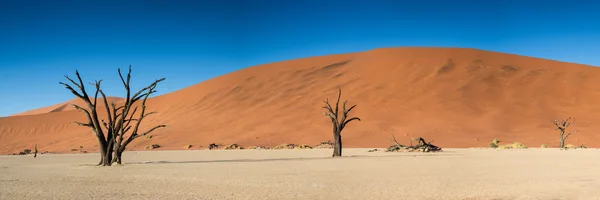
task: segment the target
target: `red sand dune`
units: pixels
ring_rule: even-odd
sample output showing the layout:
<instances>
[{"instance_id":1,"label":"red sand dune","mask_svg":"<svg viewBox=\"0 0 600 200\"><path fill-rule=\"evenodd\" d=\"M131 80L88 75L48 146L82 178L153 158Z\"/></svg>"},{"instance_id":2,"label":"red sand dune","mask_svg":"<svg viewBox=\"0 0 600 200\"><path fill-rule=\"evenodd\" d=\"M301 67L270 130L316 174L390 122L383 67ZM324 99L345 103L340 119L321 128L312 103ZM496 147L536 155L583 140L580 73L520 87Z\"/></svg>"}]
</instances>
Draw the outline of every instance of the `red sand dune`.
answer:
<instances>
[{"instance_id":1,"label":"red sand dune","mask_svg":"<svg viewBox=\"0 0 600 200\"><path fill-rule=\"evenodd\" d=\"M59 112L63 111L76 110L72 105L72 104L76 104L76 105L85 107L85 105L84 101L78 98L71 99L73 100L51 106L46 107L28 111L12 115L13 116L35 115L40 114L54 112ZM124 101L124 98L116 97L107 97L107 102L108 100L109 105L114 102L115 103L120 103ZM104 104L100 97L99 99L100 103L98 103L98 106L104 107Z\"/></svg>"},{"instance_id":2,"label":"red sand dune","mask_svg":"<svg viewBox=\"0 0 600 200\"><path fill-rule=\"evenodd\" d=\"M350 104L359 104L350 115L361 117L362 121L350 123L342 134L345 147L387 147L392 133L403 143L408 143L410 138L421 136L442 147L484 147L495 138L505 143L518 141L534 148L544 144L557 147L558 136L552 123L552 119L573 116L576 120L572 127L581 131L568 138L567 143L596 147L600 147L600 135L595 132L600 129L600 102L600 69L591 66L464 48L389 48L357 53L306 58L267 64L248 68L206 81L178 91L149 99L149 109L160 112L148 119L143 129L160 122L171 126L155 132L154 138L148 140L140 138L129 147L138 151L151 143L160 144L162 149L181 149L188 144L199 146L213 143L274 146L282 143L313 144L332 139L332 129L328 118L321 113L324 99L336 100L338 86L343 90L342 99L348 99ZM13 153L38 143L40 151L65 152L80 146L93 151L98 147L90 129L76 126L67 122L82 119L83 115L72 109L49 113L47 108L32 115L0 118L0 153ZM71 95L66 89L64 95Z\"/></svg>"}]
</instances>

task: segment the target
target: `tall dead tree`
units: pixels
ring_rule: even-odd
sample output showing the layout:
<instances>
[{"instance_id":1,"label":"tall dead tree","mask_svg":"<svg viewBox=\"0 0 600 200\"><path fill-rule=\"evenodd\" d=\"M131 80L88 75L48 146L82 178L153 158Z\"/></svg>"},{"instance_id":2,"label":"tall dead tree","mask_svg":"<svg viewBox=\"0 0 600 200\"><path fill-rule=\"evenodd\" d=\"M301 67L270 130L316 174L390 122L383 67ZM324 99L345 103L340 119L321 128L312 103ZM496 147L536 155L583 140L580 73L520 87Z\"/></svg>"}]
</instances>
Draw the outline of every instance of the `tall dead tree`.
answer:
<instances>
[{"instance_id":1,"label":"tall dead tree","mask_svg":"<svg viewBox=\"0 0 600 200\"><path fill-rule=\"evenodd\" d=\"M566 130L574 121L575 120L570 117L565 120L557 121L559 120L554 120L553 122L557 129L555 129L560 131L559 138L559 148L564 148L565 146L565 140L573 133L578 132L578 130L576 130L572 131L565 135L566 131Z\"/></svg>"},{"instance_id":2,"label":"tall dead tree","mask_svg":"<svg viewBox=\"0 0 600 200\"><path fill-rule=\"evenodd\" d=\"M84 113L87 119L87 123L81 122L72 122L82 126L89 127L95 135L99 143L101 159L98 165L109 166L115 163L121 164L122 160L121 157L127 146L131 142L135 139L146 135L159 128L166 127L166 125L157 125L144 132L139 133L140 124L148 116L157 112L146 112L146 101L151 94L156 93L155 89L158 83L166 79L164 78L158 79L148 86L140 90L132 95L130 86L131 74L131 65L126 78L123 77L120 68L118 72L126 92L126 98L123 105L118 106L113 102L109 104L105 94L101 88L101 79L92 84L96 88L93 99L88 95L80 75L76 70L77 82L67 76L64 76L79 90L75 90L71 85L61 82L60 83L77 97L81 99L85 102L86 106L73 105L77 110ZM101 95L104 103L104 108L107 115L107 120L99 120L97 103L99 94Z\"/></svg>"},{"instance_id":3,"label":"tall dead tree","mask_svg":"<svg viewBox=\"0 0 600 200\"><path fill-rule=\"evenodd\" d=\"M339 113L339 104L341 96L341 88L339 91L338 98L335 105L335 111L332 107L327 98L325 101L325 106L326 112L323 112L326 116L330 118L333 126L334 146L334 151L332 157L342 156L342 140L341 133L348 123L354 120L362 121L358 117L354 117L349 119L347 119L349 113L356 105L351 106L350 108L346 109L347 99L343 104L342 109L342 113Z\"/></svg>"}]
</instances>

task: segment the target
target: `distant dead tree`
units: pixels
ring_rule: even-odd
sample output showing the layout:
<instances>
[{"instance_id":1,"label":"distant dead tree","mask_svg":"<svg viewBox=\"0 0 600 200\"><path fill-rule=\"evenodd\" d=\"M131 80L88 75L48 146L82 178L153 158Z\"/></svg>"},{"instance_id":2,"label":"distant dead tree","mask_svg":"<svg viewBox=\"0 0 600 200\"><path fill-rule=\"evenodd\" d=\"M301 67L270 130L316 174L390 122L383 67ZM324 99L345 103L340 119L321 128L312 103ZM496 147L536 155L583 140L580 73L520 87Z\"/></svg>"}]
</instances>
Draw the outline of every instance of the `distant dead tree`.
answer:
<instances>
[{"instance_id":1,"label":"distant dead tree","mask_svg":"<svg viewBox=\"0 0 600 200\"><path fill-rule=\"evenodd\" d=\"M334 151L332 157L342 156L342 140L341 133L348 123L354 120L362 121L358 117L354 117L349 119L347 119L349 113L356 105L351 106L350 108L346 109L347 99L343 104L342 109L343 113L339 113L339 104L341 96L341 89L339 89L338 99L335 105L335 111L329 103L328 99L325 100L325 106L326 112L323 112L326 116L330 118L333 126L334 146Z\"/></svg>"},{"instance_id":2,"label":"distant dead tree","mask_svg":"<svg viewBox=\"0 0 600 200\"><path fill-rule=\"evenodd\" d=\"M576 130L572 131L565 135L566 130L574 121L575 120L570 117L565 120L561 120L561 121L555 119L553 122L556 127L557 128L555 129L560 131L559 138L560 139L559 148L564 148L565 146L565 140L573 133L578 132L578 130Z\"/></svg>"},{"instance_id":3,"label":"distant dead tree","mask_svg":"<svg viewBox=\"0 0 600 200\"><path fill-rule=\"evenodd\" d=\"M34 148L34 158L38 157L37 156L38 151L37 147L37 143Z\"/></svg>"},{"instance_id":4,"label":"distant dead tree","mask_svg":"<svg viewBox=\"0 0 600 200\"><path fill-rule=\"evenodd\" d=\"M62 85L77 97L83 100L86 105L84 107L73 104L76 109L85 114L88 122L72 122L82 126L89 127L95 135L99 143L101 159L98 165L109 166L115 163L122 164L122 154L125 150L128 144L135 139L146 135L159 128L166 127L166 125L157 125L144 132L139 132L141 122L150 115L157 112L146 112L146 101L151 94L156 93L155 89L158 83L166 79L164 78L158 79L148 86L140 90L132 95L130 85L131 75L131 65L125 80L119 68L118 72L126 92L126 98L123 105L117 106L114 102L109 104L105 95L101 88L102 79L90 84L95 86L95 93L93 99L88 95L80 75L76 69L77 82L67 76L65 76L78 90L77 92L71 85L61 82L59 83ZM98 114L97 105L98 95L99 93L102 97L107 115L107 120L100 120Z\"/></svg>"}]
</instances>

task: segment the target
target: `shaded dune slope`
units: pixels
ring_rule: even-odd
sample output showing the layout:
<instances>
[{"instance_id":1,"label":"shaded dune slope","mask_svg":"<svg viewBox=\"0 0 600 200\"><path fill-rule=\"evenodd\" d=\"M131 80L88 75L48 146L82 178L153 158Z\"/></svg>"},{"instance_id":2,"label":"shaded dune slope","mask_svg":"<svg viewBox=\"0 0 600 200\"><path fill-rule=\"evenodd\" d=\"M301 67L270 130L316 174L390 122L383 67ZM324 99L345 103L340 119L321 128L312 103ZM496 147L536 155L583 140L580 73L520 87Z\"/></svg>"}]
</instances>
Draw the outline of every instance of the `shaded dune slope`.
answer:
<instances>
[{"instance_id":1,"label":"shaded dune slope","mask_svg":"<svg viewBox=\"0 0 600 200\"><path fill-rule=\"evenodd\" d=\"M343 90L342 99L348 99L350 104L359 104L350 114L361 117L362 121L350 123L343 133L344 147L384 147L389 145L390 134L394 134L401 143L409 143L410 137L422 136L442 147L473 147L486 146L494 137L504 142L520 142L533 147L543 144L558 146L558 136L552 124L554 118L576 117L573 127L581 131L569 137L568 143L596 147L600 146L600 136L594 132L600 129L599 121L600 103L600 69L591 66L464 48L389 48L357 53L315 57L272 63L248 68L206 81L178 91L148 99L149 110L160 112L147 119L144 129L156 123L165 123L171 127L156 131L152 140L139 139L129 148L138 150L156 142L166 149L181 149L188 144L205 146L210 143L274 146L282 143L313 144L332 139L331 122L321 113L324 99L335 100L338 86ZM90 130L67 122L82 119L83 115L77 111L65 109L59 112L48 112L32 115L0 118L0 153L11 153L36 144L43 150L62 152L83 146L90 151L98 147Z\"/></svg>"}]
</instances>

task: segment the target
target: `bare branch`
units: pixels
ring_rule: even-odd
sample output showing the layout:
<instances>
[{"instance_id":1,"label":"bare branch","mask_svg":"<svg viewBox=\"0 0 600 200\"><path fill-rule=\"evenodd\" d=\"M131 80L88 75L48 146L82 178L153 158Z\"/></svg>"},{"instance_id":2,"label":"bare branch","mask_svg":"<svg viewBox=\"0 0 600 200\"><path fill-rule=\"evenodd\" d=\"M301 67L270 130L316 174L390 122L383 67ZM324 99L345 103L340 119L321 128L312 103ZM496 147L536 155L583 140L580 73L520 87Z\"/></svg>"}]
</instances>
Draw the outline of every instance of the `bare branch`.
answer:
<instances>
[{"instance_id":1,"label":"bare branch","mask_svg":"<svg viewBox=\"0 0 600 200\"><path fill-rule=\"evenodd\" d=\"M396 139L394 134L391 134L392 136L393 141L391 142L394 142L398 147L402 147L405 145L400 144Z\"/></svg>"},{"instance_id":2,"label":"bare branch","mask_svg":"<svg viewBox=\"0 0 600 200\"><path fill-rule=\"evenodd\" d=\"M339 109L339 104L341 96L341 88L339 88L338 98L337 99L335 109L335 115L336 117L340 115L338 115Z\"/></svg>"},{"instance_id":3,"label":"bare branch","mask_svg":"<svg viewBox=\"0 0 600 200\"><path fill-rule=\"evenodd\" d=\"M159 125L150 129L142 134L137 135L139 134L132 133L132 135L123 143L123 147L125 147L136 138L144 136L150 133L159 128L163 128L168 126L164 125Z\"/></svg>"},{"instance_id":4,"label":"bare branch","mask_svg":"<svg viewBox=\"0 0 600 200\"><path fill-rule=\"evenodd\" d=\"M150 115L158 113L156 112L150 112L148 113L147 113L143 116L144 118Z\"/></svg>"},{"instance_id":5,"label":"bare branch","mask_svg":"<svg viewBox=\"0 0 600 200\"><path fill-rule=\"evenodd\" d=\"M111 129L112 128L108 126L110 125L104 121L106 120L102 120L102 122L105 128L110 131Z\"/></svg>"},{"instance_id":6,"label":"bare branch","mask_svg":"<svg viewBox=\"0 0 600 200\"><path fill-rule=\"evenodd\" d=\"M166 79L164 78L160 78L162 79L155 80L153 83L146 87L140 90L136 93L134 94L132 98L133 98L132 103L133 103L142 98L156 92L154 89L158 83L163 81ZM141 94L146 91L149 91L144 94Z\"/></svg>"},{"instance_id":7,"label":"bare branch","mask_svg":"<svg viewBox=\"0 0 600 200\"><path fill-rule=\"evenodd\" d=\"M325 106L323 108L327 109L327 110L330 114L335 115L335 111L334 113L333 109L329 103L328 100L323 101L325 102ZM337 115L336 118L337 120Z\"/></svg>"},{"instance_id":8,"label":"bare branch","mask_svg":"<svg viewBox=\"0 0 600 200\"><path fill-rule=\"evenodd\" d=\"M350 111L356 107L356 105L351 106L347 111L346 111L343 113L347 115Z\"/></svg>"},{"instance_id":9,"label":"bare branch","mask_svg":"<svg viewBox=\"0 0 600 200\"><path fill-rule=\"evenodd\" d=\"M342 128L346 128L344 127L350 122L354 120L362 121L361 120L361 119L357 117L352 117L354 118L349 119L342 124Z\"/></svg>"},{"instance_id":10,"label":"bare branch","mask_svg":"<svg viewBox=\"0 0 600 200\"><path fill-rule=\"evenodd\" d=\"M142 134L136 135L134 138L134 139L140 137L145 136L150 133L154 131L159 128L164 128L168 126L164 125L159 125L157 126L156 126L150 129Z\"/></svg>"},{"instance_id":11,"label":"bare branch","mask_svg":"<svg viewBox=\"0 0 600 200\"><path fill-rule=\"evenodd\" d=\"M120 68L118 69L118 73L122 82L125 87L129 87L130 76L131 70L131 66L130 64L127 78L127 81L124 80L126 79L124 79L122 74Z\"/></svg>"},{"instance_id":12,"label":"bare branch","mask_svg":"<svg viewBox=\"0 0 600 200\"><path fill-rule=\"evenodd\" d=\"M65 83L61 82L59 82L59 84L64 85L66 89L67 89L71 92L77 97L83 99L84 99L84 96L80 94L80 93L76 91L69 85Z\"/></svg>"},{"instance_id":13,"label":"bare branch","mask_svg":"<svg viewBox=\"0 0 600 200\"><path fill-rule=\"evenodd\" d=\"M127 126L122 132L123 136L125 134L130 130L131 126Z\"/></svg>"},{"instance_id":14,"label":"bare branch","mask_svg":"<svg viewBox=\"0 0 600 200\"><path fill-rule=\"evenodd\" d=\"M77 86L80 90L85 91L85 88L79 74L77 70L76 71L76 75L79 81L79 83L76 82L67 75L65 75L65 79L66 77L73 85Z\"/></svg>"},{"instance_id":15,"label":"bare branch","mask_svg":"<svg viewBox=\"0 0 600 200\"><path fill-rule=\"evenodd\" d=\"M129 119L124 120L123 122L126 122L125 127L129 127L131 122L131 121L135 121L137 120L133 120L133 117L137 111L138 107L135 107L129 118ZM124 128L123 126L122 128ZM123 132L125 132L124 130Z\"/></svg>"},{"instance_id":16,"label":"bare branch","mask_svg":"<svg viewBox=\"0 0 600 200\"><path fill-rule=\"evenodd\" d=\"M564 138L565 141L572 133L578 132L578 130L576 130L569 132Z\"/></svg>"}]
</instances>

